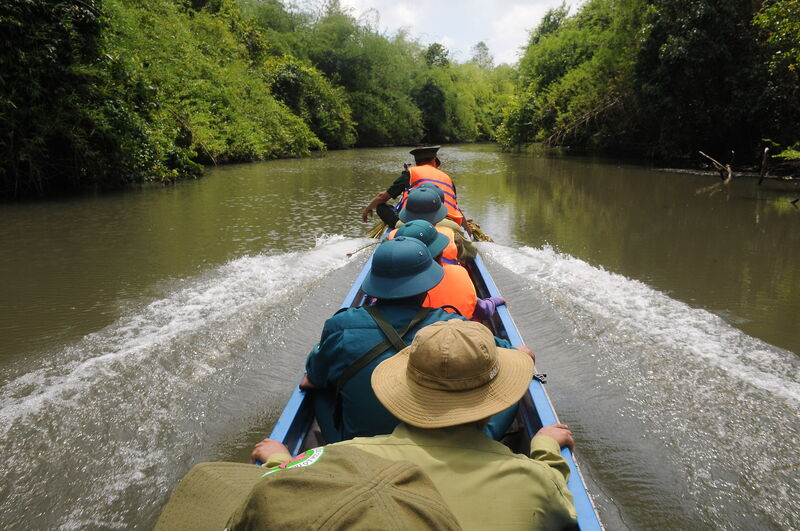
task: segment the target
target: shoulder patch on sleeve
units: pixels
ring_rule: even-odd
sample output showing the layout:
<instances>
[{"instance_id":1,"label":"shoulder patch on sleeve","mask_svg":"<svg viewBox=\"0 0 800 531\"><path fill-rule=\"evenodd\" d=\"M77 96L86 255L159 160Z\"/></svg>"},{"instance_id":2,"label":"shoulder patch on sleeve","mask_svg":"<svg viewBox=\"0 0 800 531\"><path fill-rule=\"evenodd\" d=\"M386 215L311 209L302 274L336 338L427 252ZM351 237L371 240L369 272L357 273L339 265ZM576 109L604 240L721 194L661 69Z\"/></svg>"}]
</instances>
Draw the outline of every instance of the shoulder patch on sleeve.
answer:
<instances>
[{"instance_id":1,"label":"shoulder patch on sleeve","mask_svg":"<svg viewBox=\"0 0 800 531\"><path fill-rule=\"evenodd\" d=\"M281 464L271 468L261 476L263 477L279 471L294 468L307 467L312 465L315 463L324 455L325 451L324 447L318 447L309 450Z\"/></svg>"}]
</instances>

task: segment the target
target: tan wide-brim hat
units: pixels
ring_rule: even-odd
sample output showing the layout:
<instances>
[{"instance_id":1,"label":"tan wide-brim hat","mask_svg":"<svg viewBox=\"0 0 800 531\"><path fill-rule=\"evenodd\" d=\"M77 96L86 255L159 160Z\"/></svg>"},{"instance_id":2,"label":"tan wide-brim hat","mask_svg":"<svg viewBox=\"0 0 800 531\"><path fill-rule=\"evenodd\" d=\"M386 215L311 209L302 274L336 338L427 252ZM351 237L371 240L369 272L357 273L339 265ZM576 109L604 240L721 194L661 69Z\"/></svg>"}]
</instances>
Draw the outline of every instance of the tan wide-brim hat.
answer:
<instances>
[{"instance_id":1,"label":"tan wide-brim hat","mask_svg":"<svg viewBox=\"0 0 800 531\"><path fill-rule=\"evenodd\" d=\"M435 428L453 426L483 419L502 411L520 400L530 384L534 370L533 359L521 351L496 347L492 333L483 325L476 322L453 319L428 325L417 333L411 345L379 364L371 376L372 387L379 401L398 419L413 426L424 428Z\"/></svg>"}]
</instances>

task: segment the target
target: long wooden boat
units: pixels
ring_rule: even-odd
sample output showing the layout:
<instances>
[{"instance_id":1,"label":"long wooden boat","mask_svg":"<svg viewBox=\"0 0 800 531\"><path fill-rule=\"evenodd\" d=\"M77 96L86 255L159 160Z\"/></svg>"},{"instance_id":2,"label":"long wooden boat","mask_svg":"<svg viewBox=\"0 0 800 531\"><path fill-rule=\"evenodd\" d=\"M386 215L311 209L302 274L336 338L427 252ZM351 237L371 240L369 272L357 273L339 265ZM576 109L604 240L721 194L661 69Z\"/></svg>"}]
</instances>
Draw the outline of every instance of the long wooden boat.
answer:
<instances>
[{"instance_id":1,"label":"long wooden boat","mask_svg":"<svg viewBox=\"0 0 800 531\"><path fill-rule=\"evenodd\" d=\"M293 455L322 444L316 424L313 402L308 395L297 387L294 391L269 437L284 443ZM559 422L551 401L541 382L534 379L522 400L514 426L518 428L516 432L505 437L502 442L515 451L527 455L531 438L543 426ZM571 471L568 487L573 495L578 517L578 525L581 530L603 530L602 524L586 487L585 481L569 449L564 447L561 452L568 463ZM498 289L481 258L477 256L467 267L479 297L501 296ZM512 345L525 344L507 308L504 304L498 308L490 323L496 336L509 340ZM371 266L372 256L364 266L342 304L342 308L362 306L366 296L360 287Z\"/></svg>"}]
</instances>

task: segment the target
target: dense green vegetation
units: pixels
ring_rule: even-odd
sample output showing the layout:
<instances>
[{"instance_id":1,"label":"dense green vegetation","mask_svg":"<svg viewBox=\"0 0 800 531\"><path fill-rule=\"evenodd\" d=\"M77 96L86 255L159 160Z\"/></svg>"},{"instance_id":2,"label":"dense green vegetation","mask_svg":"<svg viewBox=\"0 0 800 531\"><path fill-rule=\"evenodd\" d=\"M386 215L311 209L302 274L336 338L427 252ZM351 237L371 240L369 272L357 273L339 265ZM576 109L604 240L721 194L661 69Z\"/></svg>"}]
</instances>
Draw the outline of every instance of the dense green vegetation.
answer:
<instances>
[{"instance_id":1,"label":"dense green vegetation","mask_svg":"<svg viewBox=\"0 0 800 531\"><path fill-rule=\"evenodd\" d=\"M270 42L276 42L276 53L289 54L313 65L335 84L343 88L357 131L357 145L413 144L421 141L444 142L491 140L501 116L501 107L512 91L512 70L509 66L494 67L486 45L482 42L476 45L474 58L463 64L453 62L446 49L438 42L426 47L404 33L388 38L377 31L369 20L357 20L335 1L330 1L320 13L289 12L278 0L242 0L243 9L262 29Z\"/></svg>"},{"instance_id":2,"label":"dense green vegetation","mask_svg":"<svg viewBox=\"0 0 800 531\"><path fill-rule=\"evenodd\" d=\"M5 0L0 6L0 197L21 197L96 187L106 188L148 180L162 181L199 174L204 164L306 155L315 150L372 145L491 140L505 100L512 90L510 67L493 68L487 46L477 47L479 58L466 64L455 64L441 45L426 47L404 34L387 38L367 21L359 21L332 0L318 14L290 11L274 0Z\"/></svg>"},{"instance_id":3,"label":"dense green vegetation","mask_svg":"<svg viewBox=\"0 0 800 531\"><path fill-rule=\"evenodd\" d=\"M764 145L775 144L789 156L792 145L800 139L800 116L797 69L800 46L800 11L797 0L716 2L708 0L589 0L571 17L565 4L551 11L532 33L520 63L517 91L497 134L503 144L509 147L539 140L555 145L569 145L662 157L682 157L698 149L723 153L734 150L746 159L753 159Z\"/></svg>"},{"instance_id":4,"label":"dense green vegetation","mask_svg":"<svg viewBox=\"0 0 800 531\"><path fill-rule=\"evenodd\" d=\"M3 29L0 128L0 194L7 196L40 195L94 185L105 187L146 180L163 180L198 174L202 163L303 155L324 145L305 122L270 93L271 71L264 50L268 43L241 17L235 4L223 0L211 9L198 10L171 0L9 0L0 6L0 23Z\"/></svg>"},{"instance_id":5,"label":"dense green vegetation","mask_svg":"<svg viewBox=\"0 0 800 531\"><path fill-rule=\"evenodd\" d=\"M200 174L205 164L307 155L313 151L353 147L448 142L498 141L507 148L536 142L667 158L685 156L699 149L722 154L735 149L738 160L755 158L765 145L784 158L800 158L800 0L692 0L588 0L573 15L566 4L550 11L532 31L518 66L495 65L486 44L478 42L468 62L456 62L442 44L424 45L406 33L382 34L370 12L358 19L335 0L326 0L317 11L303 11L277 0L3 0L0 9L0 197L40 196L90 187L107 188L148 180L163 181Z\"/></svg>"}]
</instances>

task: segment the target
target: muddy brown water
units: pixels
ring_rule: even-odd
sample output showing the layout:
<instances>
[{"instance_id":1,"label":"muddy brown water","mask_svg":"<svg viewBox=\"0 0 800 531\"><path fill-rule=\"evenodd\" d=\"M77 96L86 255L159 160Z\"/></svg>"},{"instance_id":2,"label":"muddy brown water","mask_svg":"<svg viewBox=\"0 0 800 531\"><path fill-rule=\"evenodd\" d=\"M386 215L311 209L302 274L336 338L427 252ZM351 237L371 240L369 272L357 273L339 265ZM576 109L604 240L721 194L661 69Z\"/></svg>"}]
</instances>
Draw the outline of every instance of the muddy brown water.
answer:
<instances>
[{"instance_id":1,"label":"muddy brown water","mask_svg":"<svg viewBox=\"0 0 800 531\"><path fill-rule=\"evenodd\" d=\"M151 528L171 489L192 464L205 460L244 459L253 443L270 430L303 367L304 355L317 339L323 320L335 311L363 263L363 252L348 260L346 254L368 243L358 216L363 205L392 180L407 157L404 148L337 151L320 157L213 168L205 178L168 187L148 186L115 194L0 207L0 440L4 473L0 483L0 524L5 528ZM579 461L608 529L786 529L799 527L800 397L800 211L789 203L800 190L742 179L714 194L696 193L716 178L674 173L614 161L540 153L506 154L489 145L460 145L443 149L444 168L456 181L462 206L496 241L481 248L526 342L535 349L557 412L576 432Z\"/></svg>"}]
</instances>

